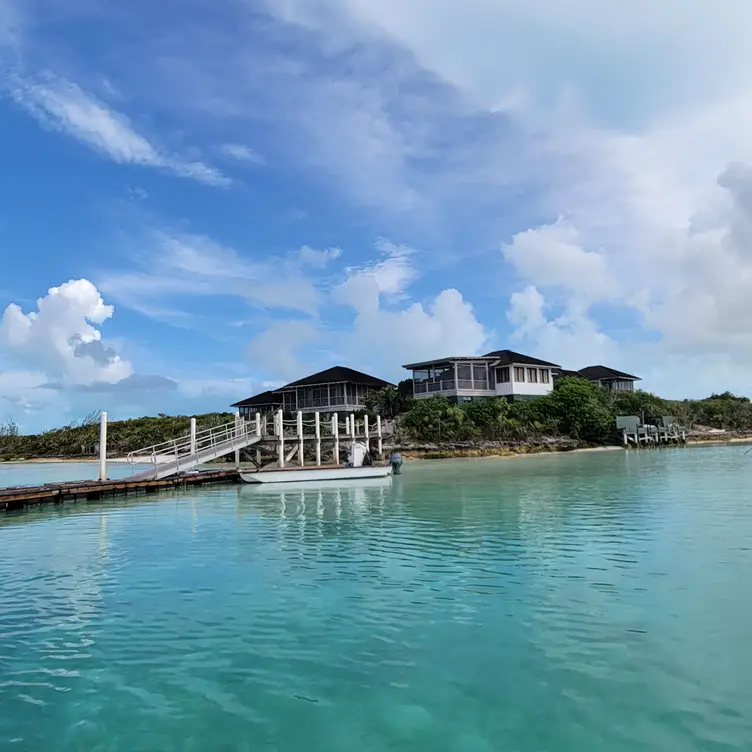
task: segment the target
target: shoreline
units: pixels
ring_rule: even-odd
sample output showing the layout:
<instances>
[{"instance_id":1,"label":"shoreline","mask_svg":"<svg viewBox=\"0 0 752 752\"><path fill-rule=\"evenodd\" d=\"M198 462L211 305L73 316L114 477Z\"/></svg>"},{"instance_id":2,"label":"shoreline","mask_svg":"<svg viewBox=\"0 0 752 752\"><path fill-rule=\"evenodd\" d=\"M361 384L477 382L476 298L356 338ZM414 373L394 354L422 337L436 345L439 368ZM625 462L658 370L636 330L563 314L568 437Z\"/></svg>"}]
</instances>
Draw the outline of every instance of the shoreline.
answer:
<instances>
[{"instance_id":1,"label":"shoreline","mask_svg":"<svg viewBox=\"0 0 752 752\"><path fill-rule=\"evenodd\" d=\"M525 444L501 446L471 447L459 447L455 446L443 448L439 445L397 447L391 450L399 452L406 461L421 460L502 458L507 459L555 454L560 455L617 451L634 451L634 447L627 448L622 445L580 446L564 445L554 442L543 444ZM17 465L52 464L98 464L99 457L42 457L24 459L0 460L0 467ZM724 437L711 435L706 438L698 436L687 437L685 446L715 446L752 444L752 436L730 436ZM129 460L125 457L107 458L108 464L126 464ZM212 462L206 464L220 467L232 463ZM147 465L151 463L134 463Z\"/></svg>"}]
</instances>

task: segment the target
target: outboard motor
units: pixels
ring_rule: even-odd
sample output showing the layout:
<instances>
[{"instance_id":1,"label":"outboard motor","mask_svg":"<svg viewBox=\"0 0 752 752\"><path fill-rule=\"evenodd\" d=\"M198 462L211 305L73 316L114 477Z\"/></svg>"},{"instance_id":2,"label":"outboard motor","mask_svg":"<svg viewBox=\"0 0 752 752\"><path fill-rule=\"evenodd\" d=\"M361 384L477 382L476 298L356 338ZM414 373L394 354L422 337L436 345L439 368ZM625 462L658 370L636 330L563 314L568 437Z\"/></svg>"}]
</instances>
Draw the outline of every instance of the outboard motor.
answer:
<instances>
[{"instance_id":1,"label":"outboard motor","mask_svg":"<svg viewBox=\"0 0 752 752\"><path fill-rule=\"evenodd\" d=\"M389 460L392 470L393 475L397 475L401 474L402 470L403 459L400 454L395 452L391 455Z\"/></svg>"}]
</instances>

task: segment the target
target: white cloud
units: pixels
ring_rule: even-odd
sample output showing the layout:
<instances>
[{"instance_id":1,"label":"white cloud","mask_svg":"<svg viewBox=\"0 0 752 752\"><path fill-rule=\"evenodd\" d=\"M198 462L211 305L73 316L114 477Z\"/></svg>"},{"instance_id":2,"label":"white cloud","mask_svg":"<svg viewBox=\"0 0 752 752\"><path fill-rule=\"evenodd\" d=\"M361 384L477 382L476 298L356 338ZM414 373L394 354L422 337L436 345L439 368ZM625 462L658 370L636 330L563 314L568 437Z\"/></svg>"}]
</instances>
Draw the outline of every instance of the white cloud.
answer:
<instances>
[{"instance_id":1,"label":"white cloud","mask_svg":"<svg viewBox=\"0 0 752 752\"><path fill-rule=\"evenodd\" d=\"M302 362L299 351L302 346L316 340L319 334L317 328L307 321L288 320L274 323L252 340L247 351L249 362L269 375L287 382L301 377L312 370Z\"/></svg>"},{"instance_id":2,"label":"white cloud","mask_svg":"<svg viewBox=\"0 0 752 752\"><path fill-rule=\"evenodd\" d=\"M57 390L45 387L48 380L45 374L37 371L17 370L0 371L0 424L12 418L17 420L23 429L23 420L20 414L30 415L44 408L48 408L54 405L59 408L59 394Z\"/></svg>"},{"instance_id":3,"label":"white cloud","mask_svg":"<svg viewBox=\"0 0 752 752\"><path fill-rule=\"evenodd\" d=\"M15 77L11 82L11 94L15 101L43 125L73 137L117 163L148 166L167 170L178 176L217 186L227 186L231 182L216 169L199 161L187 161L166 153L144 136L138 133L126 116L113 110L90 94L86 93L76 84L48 73L35 82Z\"/></svg>"},{"instance_id":4,"label":"white cloud","mask_svg":"<svg viewBox=\"0 0 752 752\"><path fill-rule=\"evenodd\" d=\"M303 275L297 261L271 256L262 261L246 258L233 249L225 247L204 236L181 233L172 234L157 230L147 241L148 252L135 256L136 268L128 271L103 273L98 279L99 287L115 300L148 316L176 325L195 326L194 305L185 310L185 298L199 296L231 296L243 300L255 309L280 309L316 315L321 297L314 277Z\"/></svg>"},{"instance_id":5,"label":"white cloud","mask_svg":"<svg viewBox=\"0 0 752 752\"><path fill-rule=\"evenodd\" d=\"M376 244L384 259L375 263L348 269L346 279L334 289L335 298L359 311L378 308L381 296L396 300L403 296L408 287L418 278L418 272L411 260L415 252L412 248L402 245L395 245L383 240Z\"/></svg>"},{"instance_id":6,"label":"white cloud","mask_svg":"<svg viewBox=\"0 0 752 752\"><path fill-rule=\"evenodd\" d=\"M49 289L47 295L37 300L37 310L26 314L17 304L9 304L0 320L0 344L5 354L43 372L48 380L73 385L120 381L134 373L131 365L103 343L99 327L114 314L113 307L105 304L97 288L87 279L77 279Z\"/></svg>"},{"instance_id":7,"label":"white cloud","mask_svg":"<svg viewBox=\"0 0 752 752\"><path fill-rule=\"evenodd\" d=\"M350 328L337 344L338 350L359 363L365 363L382 372L387 369L392 378L404 376L398 367L406 362L454 354L476 354L482 352L491 335L478 320L472 307L457 289L444 289L425 303L409 301L408 290L419 274L412 262L413 249L382 241L380 248L386 258L371 265L350 270L346 279L333 292L336 299L354 309L355 316Z\"/></svg>"},{"instance_id":8,"label":"white cloud","mask_svg":"<svg viewBox=\"0 0 752 752\"><path fill-rule=\"evenodd\" d=\"M615 107L646 110L671 104L715 98L720 91L737 90L746 84L752 67L752 56L746 32L752 22L752 9L745 3L728 4L720 14L714 0L695 0L689 13L684 0L614 0L606 5L598 0L565 0L553 4L547 0L470 0L460 4L453 0L321 0L288 0L270 5L287 19L343 40L381 33L412 52L421 64L470 95L484 108L495 109L521 87L531 93L527 98L539 105L549 105L574 84L591 109L613 113ZM614 85L618 85L619 97L613 97Z\"/></svg>"},{"instance_id":9,"label":"white cloud","mask_svg":"<svg viewBox=\"0 0 752 752\"><path fill-rule=\"evenodd\" d=\"M298 252L299 259L302 263L315 268L323 268L331 262L339 258L342 254L342 250L336 246L321 250L317 250L305 245L300 248Z\"/></svg>"},{"instance_id":10,"label":"white cloud","mask_svg":"<svg viewBox=\"0 0 752 752\"><path fill-rule=\"evenodd\" d=\"M598 329L597 325L588 317L587 312L572 305L561 315L549 315L545 298L535 286L531 285L511 296L507 315L510 322L515 328L513 339L519 342L532 354L556 363L565 368L575 370L586 366L605 363L618 367L622 358L621 349L614 340Z\"/></svg>"},{"instance_id":11,"label":"white cloud","mask_svg":"<svg viewBox=\"0 0 752 752\"><path fill-rule=\"evenodd\" d=\"M608 268L607 257L603 254L585 250L580 245L581 241L578 231L567 221L560 219L556 223L518 233L513 237L511 244L504 246L503 252L506 259L513 264L521 277L544 287L562 287L576 296L592 300L614 297L617 293L617 285Z\"/></svg>"},{"instance_id":12,"label":"white cloud","mask_svg":"<svg viewBox=\"0 0 752 752\"><path fill-rule=\"evenodd\" d=\"M258 165L265 165L265 159L258 153L246 145L231 143L225 143L220 148L220 152L225 156L241 162L246 162Z\"/></svg>"}]
</instances>

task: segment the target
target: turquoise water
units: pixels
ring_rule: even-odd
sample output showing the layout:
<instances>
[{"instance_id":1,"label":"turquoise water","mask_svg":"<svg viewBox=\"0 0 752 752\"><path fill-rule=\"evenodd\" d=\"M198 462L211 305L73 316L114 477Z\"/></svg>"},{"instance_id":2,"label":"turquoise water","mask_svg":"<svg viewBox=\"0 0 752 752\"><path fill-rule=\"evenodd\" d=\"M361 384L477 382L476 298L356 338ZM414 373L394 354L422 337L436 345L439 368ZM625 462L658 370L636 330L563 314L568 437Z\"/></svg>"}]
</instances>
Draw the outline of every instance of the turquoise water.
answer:
<instances>
[{"instance_id":1,"label":"turquoise water","mask_svg":"<svg viewBox=\"0 0 752 752\"><path fill-rule=\"evenodd\" d=\"M402 477L368 487L284 489L223 486L173 495L39 510L0 519L0 750L148 751L265 751L323 752L397 750L464 752L707 751L752 750L752 504L752 458L732 447L408 464Z\"/></svg>"},{"instance_id":2,"label":"turquoise water","mask_svg":"<svg viewBox=\"0 0 752 752\"><path fill-rule=\"evenodd\" d=\"M36 463L38 462L9 463L3 462L0 466L0 488L17 485L37 485L57 482L83 480L96 480L99 476L99 462ZM107 477L113 479L125 478L131 475L133 471L130 464L109 462L107 466ZM148 469L145 464L137 469Z\"/></svg>"}]
</instances>

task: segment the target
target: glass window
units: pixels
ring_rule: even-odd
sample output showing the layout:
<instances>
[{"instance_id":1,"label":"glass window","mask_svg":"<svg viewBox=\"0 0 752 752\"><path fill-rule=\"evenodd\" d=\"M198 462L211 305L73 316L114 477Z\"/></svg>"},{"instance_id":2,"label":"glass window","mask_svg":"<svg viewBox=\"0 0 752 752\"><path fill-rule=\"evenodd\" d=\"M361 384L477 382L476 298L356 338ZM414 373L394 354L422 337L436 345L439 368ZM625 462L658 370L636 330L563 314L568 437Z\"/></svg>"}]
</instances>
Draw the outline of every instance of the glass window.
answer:
<instances>
[{"instance_id":1,"label":"glass window","mask_svg":"<svg viewBox=\"0 0 752 752\"><path fill-rule=\"evenodd\" d=\"M540 375L540 382L543 383L549 383L550 381L550 374L549 369L540 369L539 373Z\"/></svg>"},{"instance_id":2,"label":"glass window","mask_svg":"<svg viewBox=\"0 0 752 752\"><path fill-rule=\"evenodd\" d=\"M297 410L296 392L292 391L283 393L283 409L287 412L293 412Z\"/></svg>"},{"instance_id":3,"label":"glass window","mask_svg":"<svg viewBox=\"0 0 752 752\"><path fill-rule=\"evenodd\" d=\"M533 383L537 383L538 379L538 372L537 368L527 368L527 378L528 382Z\"/></svg>"},{"instance_id":4,"label":"glass window","mask_svg":"<svg viewBox=\"0 0 752 752\"><path fill-rule=\"evenodd\" d=\"M514 367L514 377L515 381L520 382L525 382L525 369L522 367Z\"/></svg>"},{"instance_id":5,"label":"glass window","mask_svg":"<svg viewBox=\"0 0 752 752\"><path fill-rule=\"evenodd\" d=\"M497 368L496 371L496 377L497 383L508 383L510 380L510 367L506 366L507 367Z\"/></svg>"},{"instance_id":6,"label":"glass window","mask_svg":"<svg viewBox=\"0 0 752 752\"><path fill-rule=\"evenodd\" d=\"M420 370L413 370L413 378L414 382L419 383L427 382L430 378L430 369L422 369Z\"/></svg>"}]
</instances>

